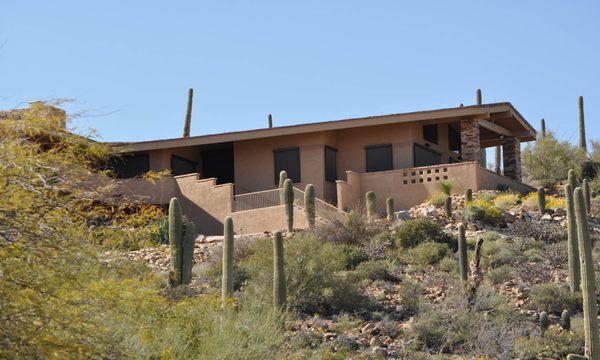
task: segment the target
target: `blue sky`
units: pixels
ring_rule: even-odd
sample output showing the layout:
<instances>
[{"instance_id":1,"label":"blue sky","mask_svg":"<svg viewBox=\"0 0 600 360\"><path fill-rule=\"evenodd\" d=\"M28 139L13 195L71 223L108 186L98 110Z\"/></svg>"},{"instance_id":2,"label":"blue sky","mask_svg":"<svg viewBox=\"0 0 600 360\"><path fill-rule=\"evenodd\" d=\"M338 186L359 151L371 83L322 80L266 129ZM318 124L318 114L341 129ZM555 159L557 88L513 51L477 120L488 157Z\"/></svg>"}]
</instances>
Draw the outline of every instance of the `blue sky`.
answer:
<instances>
[{"instance_id":1,"label":"blue sky","mask_svg":"<svg viewBox=\"0 0 600 360\"><path fill-rule=\"evenodd\" d=\"M195 89L192 135L265 127L267 114L272 112L275 125L282 125L439 108L474 103L475 89L482 88L484 102L510 101L537 128L542 117L562 139L577 141L577 96L585 96L588 138L600 138L597 118L600 114L600 2L590 1L189 1L54 1L4 1L0 8L0 109L23 106L32 99L72 98L76 101L67 107L70 112L85 113L74 124L97 129L104 140L119 141L177 137L181 135L188 86Z\"/></svg>"}]
</instances>

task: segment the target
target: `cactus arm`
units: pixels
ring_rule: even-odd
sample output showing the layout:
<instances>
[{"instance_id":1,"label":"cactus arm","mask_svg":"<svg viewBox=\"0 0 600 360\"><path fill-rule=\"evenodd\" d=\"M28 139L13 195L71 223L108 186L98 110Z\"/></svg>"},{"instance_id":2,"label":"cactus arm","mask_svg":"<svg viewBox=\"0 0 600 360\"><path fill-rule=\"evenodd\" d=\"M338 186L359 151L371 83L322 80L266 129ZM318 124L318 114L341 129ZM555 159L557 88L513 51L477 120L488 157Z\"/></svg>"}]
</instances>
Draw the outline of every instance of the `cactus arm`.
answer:
<instances>
[{"instance_id":1,"label":"cactus arm","mask_svg":"<svg viewBox=\"0 0 600 360\"><path fill-rule=\"evenodd\" d=\"M284 198L285 210L287 221L287 230L290 235L293 231L294 203L294 197L292 181L289 179L285 179L283 189Z\"/></svg>"},{"instance_id":2,"label":"cactus arm","mask_svg":"<svg viewBox=\"0 0 600 360\"><path fill-rule=\"evenodd\" d=\"M283 204L285 203L284 192L284 184L286 179L287 181L287 172L285 171L281 171L279 175L279 179L280 199L280 203Z\"/></svg>"}]
</instances>

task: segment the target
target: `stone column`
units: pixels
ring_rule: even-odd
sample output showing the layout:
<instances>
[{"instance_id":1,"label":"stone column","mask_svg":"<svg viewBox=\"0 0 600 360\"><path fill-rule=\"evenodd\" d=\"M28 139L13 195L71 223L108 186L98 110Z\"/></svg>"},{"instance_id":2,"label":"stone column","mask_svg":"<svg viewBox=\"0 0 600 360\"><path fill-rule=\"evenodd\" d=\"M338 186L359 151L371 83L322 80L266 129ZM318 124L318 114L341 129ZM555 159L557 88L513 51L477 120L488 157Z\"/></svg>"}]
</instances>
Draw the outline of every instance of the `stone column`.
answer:
<instances>
[{"instance_id":1,"label":"stone column","mask_svg":"<svg viewBox=\"0 0 600 360\"><path fill-rule=\"evenodd\" d=\"M513 137L507 137L503 139L502 150L503 148L503 160L504 176L520 181L521 181L521 163L520 142L517 138Z\"/></svg>"},{"instance_id":2,"label":"stone column","mask_svg":"<svg viewBox=\"0 0 600 360\"><path fill-rule=\"evenodd\" d=\"M464 119L460 121L461 150L461 155L462 161L476 161L481 163L480 133L479 125L479 121L475 119Z\"/></svg>"}]
</instances>

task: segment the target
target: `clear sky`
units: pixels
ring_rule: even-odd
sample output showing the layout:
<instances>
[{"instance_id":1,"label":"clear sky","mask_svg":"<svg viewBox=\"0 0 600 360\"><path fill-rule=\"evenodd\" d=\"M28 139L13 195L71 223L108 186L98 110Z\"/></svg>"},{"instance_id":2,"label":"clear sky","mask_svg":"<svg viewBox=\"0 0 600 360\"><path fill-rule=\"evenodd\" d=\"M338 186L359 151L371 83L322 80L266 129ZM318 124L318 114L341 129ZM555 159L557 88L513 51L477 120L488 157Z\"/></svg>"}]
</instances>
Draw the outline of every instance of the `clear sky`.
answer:
<instances>
[{"instance_id":1,"label":"clear sky","mask_svg":"<svg viewBox=\"0 0 600 360\"><path fill-rule=\"evenodd\" d=\"M561 138L577 142L577 96L585 97L588 138L599 138L600 94L600 2L596 1L247 1L232 0L208 1L138 1L128 0L78 1L3 1L0 8L0 108L24 107L30 99L74 98L67 110L86 114L75 123L79 126L96 128L106 142L177 137L181 135L188 87L195 88L192 135L265 127L267 114L272 112L275 126L439 108L475 103L475 89L482 88L484 102L510 101L537 129L541 117Z\"/></svg>"}]
</instances>

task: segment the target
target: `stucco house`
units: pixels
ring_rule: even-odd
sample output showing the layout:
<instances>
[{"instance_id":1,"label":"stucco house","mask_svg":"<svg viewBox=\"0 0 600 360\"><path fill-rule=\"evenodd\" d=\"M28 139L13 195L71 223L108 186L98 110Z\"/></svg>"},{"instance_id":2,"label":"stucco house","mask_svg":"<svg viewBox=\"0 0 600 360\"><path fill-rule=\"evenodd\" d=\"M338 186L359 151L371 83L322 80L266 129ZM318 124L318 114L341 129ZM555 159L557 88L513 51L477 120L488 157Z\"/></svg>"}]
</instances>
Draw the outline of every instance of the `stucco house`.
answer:
<instances>
[{"instance_id":1,"label":"stucco house","mask_svg":"<svg viewBox=\"0 0 600 360\"><path fill-rule=\"evenodd\" d=\"M360 208L366 191L372 190L376 193L382 211L385 198L394 198L397 209L404 209L422 202L438 190L440 181L448 180L454 183L456 191L494 189L501 185L523 192L531 191L530 187L521 182L520 143L536 139L536 131L509 102L339 120L208 135L140 142L109 143L127 154L114 162L113 167L121 180L120 191L145 197L153 203L166 204L173 195L181 198L185 214L205 233L221 233L223 218L232 216L238 232L255 232L284 228L283 212L279 207L277 191L279 171L285 170L294 183L299 200L297 226L302 228L301 194L306 184L314 184L318 202L317 213L324 219L339 217L349 210ZM502 148L502 175L486 169L485 149L497 146ZM173 176L155 184L148 183L138 177L149 170L159 171L170 169Z\"/></svg>"}]
</instances>

